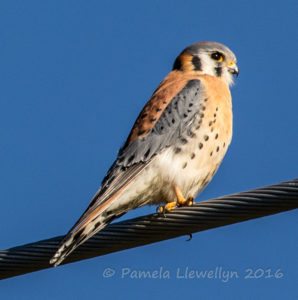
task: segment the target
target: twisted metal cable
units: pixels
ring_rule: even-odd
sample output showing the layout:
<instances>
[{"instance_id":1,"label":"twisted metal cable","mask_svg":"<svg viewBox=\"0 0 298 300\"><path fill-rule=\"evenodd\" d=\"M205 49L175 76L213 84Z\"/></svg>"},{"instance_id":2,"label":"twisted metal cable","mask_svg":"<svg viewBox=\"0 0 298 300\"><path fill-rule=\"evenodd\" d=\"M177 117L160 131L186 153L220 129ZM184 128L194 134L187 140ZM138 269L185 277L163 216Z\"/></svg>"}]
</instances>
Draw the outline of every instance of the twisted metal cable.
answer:
<instances>
[{"instance_id":1,"label":"twisted metal cable","mask_svg":"<svg viewBox=\"0 0 298 300\"><path fill-rule=\"evenodd\" d=\"M72 253L62 264L64 264L131 248L153 243L164 240L205 230L252 219L285 211L298 208L298 179L258 189L222 197L198 203L191 207L179 208L169 213L165 216L154 214L125 221L109 225L109 226L86 242ZM51 267L48 262L57 249L60 242L63 238L63 236L53 238L0 251L0 279L3 279Z\"/></svg>"}]
</instances>

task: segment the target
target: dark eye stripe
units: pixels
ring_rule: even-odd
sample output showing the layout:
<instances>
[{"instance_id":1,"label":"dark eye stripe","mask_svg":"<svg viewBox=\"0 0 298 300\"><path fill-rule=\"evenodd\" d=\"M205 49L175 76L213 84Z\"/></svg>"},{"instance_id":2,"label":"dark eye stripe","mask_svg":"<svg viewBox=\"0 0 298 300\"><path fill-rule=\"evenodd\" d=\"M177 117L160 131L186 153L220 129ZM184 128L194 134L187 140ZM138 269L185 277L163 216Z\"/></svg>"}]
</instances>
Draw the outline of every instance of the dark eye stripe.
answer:
<instances>
[{"instance_id":1,"label":"dark eye stripe","mask_svg":"<svg viewBox=\"0 0 298 300\"><path fill-rule=\"evenodd\" d=\"M193 56L192 61L192 65L193 63L194 70L199 71L203 70L202 69L201 61L199 57L197 56Z\"/></svg>"}]
</instances>

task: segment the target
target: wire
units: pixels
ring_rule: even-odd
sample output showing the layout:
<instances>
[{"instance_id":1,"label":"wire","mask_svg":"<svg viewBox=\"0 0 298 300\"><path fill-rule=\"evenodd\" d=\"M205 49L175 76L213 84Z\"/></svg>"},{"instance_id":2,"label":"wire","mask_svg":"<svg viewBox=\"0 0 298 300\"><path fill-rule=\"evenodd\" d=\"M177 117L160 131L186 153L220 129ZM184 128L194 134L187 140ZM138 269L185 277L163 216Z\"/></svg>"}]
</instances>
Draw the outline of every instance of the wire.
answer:
<instances>
[{"instance_id":1,"label":"wire","mask_svg":"<svg viewBox=\"0 0 298 300\"><path fill-rule=\"evenodd\" d=\"M185 235L192 237L192 233L252 219L285 211L298 208L298 179L287 182L241 193L226 196L198 203L191 207L178 208L164 216L157 214L153 214L109 225L102 231L90 239L72 253L62 264L64 264L107 254ZM36 271L52 267L49 263L50 259L56 251L63 236L53 238L0 251L0 279L3 279Z\"/></svg>"}]
</instances>

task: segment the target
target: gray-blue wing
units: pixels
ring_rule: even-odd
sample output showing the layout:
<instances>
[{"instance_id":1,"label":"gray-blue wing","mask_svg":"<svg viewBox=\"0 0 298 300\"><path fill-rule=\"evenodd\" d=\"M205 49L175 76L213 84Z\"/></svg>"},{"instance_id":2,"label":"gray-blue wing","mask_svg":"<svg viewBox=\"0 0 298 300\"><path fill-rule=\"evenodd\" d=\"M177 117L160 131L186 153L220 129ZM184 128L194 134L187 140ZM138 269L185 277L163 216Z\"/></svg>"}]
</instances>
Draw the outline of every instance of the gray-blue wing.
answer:
<instances>
[{"instance_id":1,"label":"gray-blue wing","mask_svg":"<svg viewBox=\"0 0 298 300\"><path fill-rule=\"evenodd\" d=\"M96 194L89 207L90 209L96 203L96 207L110 197L117 191L125 186L153 160L154 156L163 151L168 147L176 144L183 136L193 122L201 117L202 104L204 99L204 92L200 80L189 80L182 89L169 103L164 110L152 129L145 136L138 138L131 142L126 142L119 152L117 159L108 172L102 183L102 187ZM143 118L141 113L138 119Z\"/></svg>"}]
</instances>

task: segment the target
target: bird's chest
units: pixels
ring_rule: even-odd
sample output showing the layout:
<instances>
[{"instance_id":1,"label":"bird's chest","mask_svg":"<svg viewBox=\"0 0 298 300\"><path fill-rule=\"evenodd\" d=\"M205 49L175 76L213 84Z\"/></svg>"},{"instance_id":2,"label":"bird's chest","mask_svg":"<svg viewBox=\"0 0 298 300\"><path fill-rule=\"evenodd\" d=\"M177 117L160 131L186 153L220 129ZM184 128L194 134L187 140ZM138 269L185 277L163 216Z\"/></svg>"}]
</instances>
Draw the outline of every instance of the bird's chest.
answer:
<instances>
[{"instance_id":1,"label":"bird's chest","mask_svg":"<svg viewBox=\"0 0 298 300\"><path fill-rule=\"evenodd\" d=\"M200 115L201 117L195 121L190 130L187 130L183 142L187 142L180 146L180 155L177 153L177 163L181 163L184 177L188 182L192 182L192 184L204 187L211 179L217 170L230 144L232 136L232 112L229 103L210 102L209 106L207 103L203 105L203 111ZM178 151L175 148L174 153Z\"/></svg>"},{"instance_id":2,"label":"bird's chest","mask_svg":"<svg viewBox=\"0 0 298 300\"><path fill-rule=\"evenodd\" d=\"M201 105L200 110L198 113L198 117L186 132L184 135L185 139L182 143L185 142L181 149L182 158L189 156L190 160L189 161L195 170L209 168L218 167L224 156L231 141L232 135L232 108L230 94L223 96L215 93L206 97Z\"/></svg>"}]
</instances>

